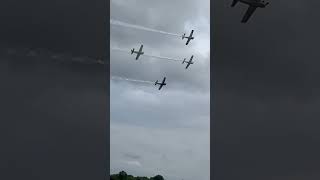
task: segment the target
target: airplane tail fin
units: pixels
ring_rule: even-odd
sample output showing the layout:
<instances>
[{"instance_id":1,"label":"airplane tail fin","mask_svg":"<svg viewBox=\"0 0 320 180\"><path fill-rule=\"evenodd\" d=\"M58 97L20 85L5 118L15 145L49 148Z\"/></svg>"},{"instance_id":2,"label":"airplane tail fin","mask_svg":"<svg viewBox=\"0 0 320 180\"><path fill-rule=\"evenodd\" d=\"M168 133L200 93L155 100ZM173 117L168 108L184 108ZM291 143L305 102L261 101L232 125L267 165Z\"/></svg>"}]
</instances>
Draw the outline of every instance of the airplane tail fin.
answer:
<instances>
[{"instance_id":1,"label":"airplane tail fin","mask_svg":"<svg viewBox=\"0 0 320 180\"><path fill-rule=\"evenodd\" d=\"M132 55L134 51L134 47L131 51L131 53Z\"/></svg>"},{"instance_id":2,"label":"airplane tail fin","mask_svg":"<svg viewBox=\"0 0 320 180\"><path fill-rule=\"evenodd\" d=\"M184 64L186 59L185 57L182 63L183 64Z\"/></svg>"},{"instance_id":3,"label":"airplane tail fin","mask_svg":"<svg viewBox=\"0 0 320 180\"><path fill-rule=\"evenodd\" d=\"M234 7L237 3L239 0L233 0L232 5L231 3L231 7Z\"/></svg>"},{"instance_id":4,"label":"airplane tail fin","mask_svg":"<svg viewBox=\"0 0 320 180\"><path fill-rule=\"evenodd\" d=\"M155 83L156 86L158 82L158 79Z\"/></svg>"},{"instance_id":5,"label":"airplane tail fin","mask_svg":"<svg viewBox=\"0 0 320 180\"><path fill-rule=\"evenodd\" d=\"M186 38L185 37L185 32L182 36L182 39Z\"/></svg>"}]
</instances>

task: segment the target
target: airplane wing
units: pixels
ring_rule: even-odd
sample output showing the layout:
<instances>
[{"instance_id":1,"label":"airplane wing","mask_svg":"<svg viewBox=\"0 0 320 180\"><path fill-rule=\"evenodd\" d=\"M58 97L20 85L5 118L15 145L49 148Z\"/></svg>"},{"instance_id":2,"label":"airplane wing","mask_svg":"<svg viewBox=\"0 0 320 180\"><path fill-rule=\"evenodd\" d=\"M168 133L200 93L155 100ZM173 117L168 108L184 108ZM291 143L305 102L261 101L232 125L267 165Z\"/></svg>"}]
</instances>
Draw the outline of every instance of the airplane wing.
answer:
<instances>
[{"instance_id":1,"label":"airplane wing","mask_svg":"<svg viewBox=\"0 0 320 180\"><path fill-rule=\"evenodd\" d=\"M165 84L166 77L164 77L164 80L163 78L162 84Z\"/></svg>"},{"instance_id":2,"label":"airplane wing","mask_svg":"<svg viewBox=\"0 0 320 180\"><path fill-rule=\"evenodd\" d=\"M165 85L167 84L165 82L166 78L165 76L162 82L159 87L159 90Z\"/></svg>"},{"instance_id":3,"label":"airplane wing","mask_svg":"<svg viewBox=\"0 0 320 180\"><path fill-rule=\"evenodd\" d=\"M191 63L188 63L186 67L186 70L190 65Z\"/></svg>"},{"instance_id":4,"label":"airplane wing","mask_svg":"<svg viewBox=\"0 0 320 180\"><path fill-rule=\"evenodd\" d=\"M188 45L188 44L191 39L192 38L188 38L188 41L187 39L186 45Z\"/></svg>"},{"instance_id":5,"label":"airplane wing","mask_svg":"<svg viewBox=\"0 0 320 180\"><path fill-rule=\"evenodd\" d=\"M192 30L189 37L192 37L194 30Z\"/></svg>"},{"instance_id":6,"label":"airplane wing","mask_svg":"<svg viewBox=\"0 0 320 180\"><path fill-rule=\"evenodd\" d=\"M141 53L143 48L143 45L141 45L139 51L139 53Z\"/></svg>"},{"instance_id":7,"label":"airplane wing","mask_svg":"<svg viewBox=\"0 0 320 180\"><path fill-rule=\"evenodd\" d=\"M139 53L137 53L136 60L138 60L138 58L139 58L141 54Z\"/></svg>"},{"instance_id":8,"label":"airplane wing","mask_svg":"<svg viewBox=\"0 0 320 180\"><path fill-rule=\"evenodd\" d=\"M251 6L250 5L246 12L241 22L244 23L246 23L251 16L255 11L257 7Z\"/></svg>"}]
</instances>

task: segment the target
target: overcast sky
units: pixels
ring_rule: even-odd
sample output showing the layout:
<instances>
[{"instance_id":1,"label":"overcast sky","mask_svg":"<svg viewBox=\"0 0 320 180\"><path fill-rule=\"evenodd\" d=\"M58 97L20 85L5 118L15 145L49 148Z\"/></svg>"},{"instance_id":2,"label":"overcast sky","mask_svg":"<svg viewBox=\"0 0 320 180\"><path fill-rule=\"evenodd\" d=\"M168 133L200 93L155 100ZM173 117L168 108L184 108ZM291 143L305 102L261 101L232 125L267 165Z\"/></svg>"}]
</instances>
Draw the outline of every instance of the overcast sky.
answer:
<instances>
[{"instance_id":1,"label":"overcast sky","mask_svg":"<svg viewBox=\"0 0 320 180\"><path fill-rule=\"evenodd\" d=\"M299 179L310 180L319 179L320 159L319 106L320 108L319 73L320 62L319 49L319 31L320 27L318 23L319 13L318 9L320 2L315 0L308 1L290 0L273 1L264 9L257 9L253 15L246 24L239 23L247 7L246 5L239 3L233 8L230 7L232 1L215 0L213 5L214 39L213 71L215 83L215 95L213 119L212 123L214 128L210 130L214 133L215 151L211 155L213 159L214 179L219 180L271 180L294 180Z\"/></svg>"},{"instance_id":2,"label":"overcast sky","mask_svg":"<svg viewBox=\"0 0 320 180\"><path fill-rule=\"evenodd\" d=\"M194 179L205 180L209 179L210 157L209 143L210 139L209 134L210 117L209 113L210 95L209 89L210 85L210 47L209 0L194 1L190 0L171 0L161 1L139 0L111 0L111 19L177 34L190 33L191 29L195 29L194 38L187 47L185 44L186 40L181 41L181 37L111 25L110 46L127 50L129 52L111 51L110 67L111 76L118 76L133 79L148 81L162 80L163 76L167 76L167 85L160 91L152 84L113 80L110 81L111 129L110 159L111 167L111 173L117 173L122 170L137 176L153 176L159 174L168 179L176 180L181 179L189 180ZM170 57L178 59L189 58L193 54L195 63L186 70L184 63L151 58L142 55L137 62L129 53L132 48L138 49L140 44L144 44L144 53L160 56Z\"/></svg>"}]
</instances>

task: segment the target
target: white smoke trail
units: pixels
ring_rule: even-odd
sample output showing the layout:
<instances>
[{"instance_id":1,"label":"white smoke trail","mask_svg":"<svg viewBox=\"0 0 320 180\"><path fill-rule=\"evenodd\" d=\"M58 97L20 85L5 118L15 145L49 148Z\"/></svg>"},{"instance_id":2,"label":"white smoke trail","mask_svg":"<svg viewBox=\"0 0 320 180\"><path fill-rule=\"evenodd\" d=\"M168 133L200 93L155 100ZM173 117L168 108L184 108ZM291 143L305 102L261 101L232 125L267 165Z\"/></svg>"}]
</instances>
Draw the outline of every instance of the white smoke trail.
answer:
<instances>
[{"instance_id":1,"label":"white smoke trail","mask_svg":"<svg viewBox=\"0 0 320 180\"><path fill-rule=\"evenodd\" d=\"M120 80L128 81L132 82L145 83L149 84L153 84L155 82L150 81L138 80L134 79L130 79L117 76L111 76L111 79Z\"/></svg>"},{"instance_id":2,"label":"white smoke trail","mask_svg":"<svg viewBox=\"0 0 320 180\"><path fill-rule=\"evenodd\" d=\"M145 54L144 55L149 57L161 59L173 61L178 61L182 62L183 60L176 59L167 57L158 56Z\"/></svg>"},{"instance_id":3,"label":"white smoke trail","mask_svg":"<svg viewBox=\"0 0 320 180\"><path fill-rule=\"evenodd\" d=\"M144 54L140 56L144 56L160 59L172 61L176 61L181 62L184 60L172 58L168 57L158 56L146 54ZM115 47L111 47L110 49L115 51L119 51L123 52L130 53L130 51L123 49Z\"/></svg>"},{"instance_id":4,"label":"white smoke trail","mask_svg":"<svg viewBox=\"0 0 320 180\"><path fill-rule=\"evenodd\" d=\"M155 32L168 35L176 36L181 37L182 35L177 34L163 31L154 29L141 26L137 25L131 24L117 20L110 19L110 24L115 25L131 28L143 30L153 32Z\"/></svg>"},{"instance_id":5,"label":"white smoke trail","mask_svg":"<svg viewBox=\"0 0 320 180\"><path fill-rule=\"evenodd\" d=\"M123 49L115 47L111 47L110 50L116 51L127 52L125 53L130 53L130 51L128 50Z\"/></svg>"},{"instance_id":6,"label":"white smoke trail","mask_svg":"<svg viewBox=\"0 0 320 180\"><path fill-rule=\"evenodd\" d=\"M54 62L61 63L72 63L74 62L82 64L99 64L103 65L106 64L105 60L98 58L87 57L87 56L76 57L69 54L65 54L52 52L46 49L42 48L32 48L34 49L28 48L16 48L18 49L11 48L7 48L7 53L12 54L24 54L25 56L34 57L42 57L46 56L46 59L51 60Z\"/></svg>"}]
</instances>

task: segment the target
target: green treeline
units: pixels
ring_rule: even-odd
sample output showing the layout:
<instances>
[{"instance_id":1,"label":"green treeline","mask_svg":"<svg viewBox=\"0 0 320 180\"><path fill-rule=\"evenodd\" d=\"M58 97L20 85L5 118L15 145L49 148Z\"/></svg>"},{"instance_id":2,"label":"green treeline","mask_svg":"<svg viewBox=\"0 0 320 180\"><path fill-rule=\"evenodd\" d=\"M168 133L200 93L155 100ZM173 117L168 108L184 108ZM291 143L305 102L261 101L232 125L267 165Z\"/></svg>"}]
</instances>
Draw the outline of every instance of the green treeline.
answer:
<instances>
[{"instance_id":1,"label":"green treeline","mask_svg":"<svg viewBox=\"0 0 320 180\"><path fill-rule=\"evenodd\" d=\"M128 174L124 171L119 172L118 174L114 174L110 175L110 180L164 180L164 179L161 175L157 175L153 177L147 178L149 177L138 177L140 176L135 177L131 175L126 175Z\"/></svg>"}]
</instances>

